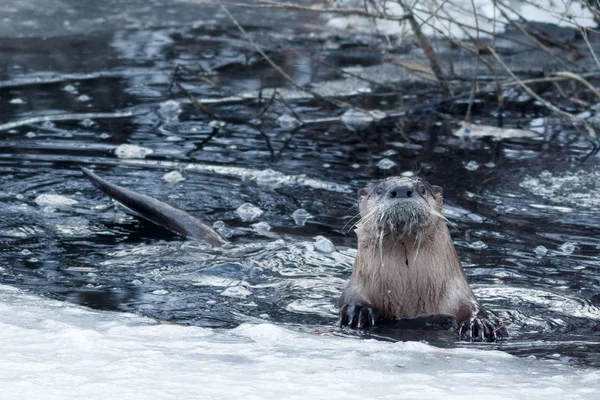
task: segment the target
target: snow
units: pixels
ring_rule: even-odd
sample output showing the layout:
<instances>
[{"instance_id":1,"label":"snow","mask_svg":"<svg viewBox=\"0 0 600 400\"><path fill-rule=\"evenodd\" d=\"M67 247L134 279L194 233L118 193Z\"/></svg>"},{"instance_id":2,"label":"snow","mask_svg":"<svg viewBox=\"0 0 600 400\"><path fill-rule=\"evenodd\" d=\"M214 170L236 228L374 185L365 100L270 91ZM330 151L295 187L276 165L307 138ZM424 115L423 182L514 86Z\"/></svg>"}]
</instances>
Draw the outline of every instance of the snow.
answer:
<instances>
[{"instance_id":1,"label":"snow","mask_svg":"<svg viewBox=\"0 0 600 400\"><path fill-rule=\"evenodd\" d=\"M65 196L53 194L41 194L35 198L34 202L40 206L50 206L57 207L70 206L78 203L77 201L69 198Z\"/></svg>"},{"instance_id":2,"label":"snow","mask_svg":"<svg viewBox=\"0 0 600 400\"><path fill-rule=\"evenodd\" d=\"M121 144L115 149L115 153L118 158L126 159L133 158L144 158L148 155L153 153L153 150L151 149L135 145L125 144Z\"/></svg>"},{"instance_id":3,"label":"snow","mask_svg":"<svg viewBox=\"0 0 600 400\"><path fill-rule=\"evenodd\" d=\"M93 399L117 398L121 400L146 398L159 399L209 398L214 399L316 399L320 398L335 399L461 399L468 398L505 399L546 399L550 396L562 399L595 399L600 388L600 372L593 370L578 370L554 361L518 358L502 352L471 349L443 349L416 342L393 343L323 334L297 332L285 327L271 324L244 324L233 330L217 330L160 323L150 319L130 314L95 311L71 304L40 298L0 284L0 336L3 346L0 356L0 379L3 399L66 399L71 397Z\"/></svg>"},{"instance_id":4,"label":"snow","mask_svg":"<svg viewBox=\"0 0 600 400\"><path fill-rule=\"evenodd\" d=\"M486 0L459 0L449 4L432 1L415 2L412 9L421 25L423 33L430 36L436 36L439 30L450 36L459 37L465 37L465 33L456 23L447 21L450 20L475 28L475 21L473 5L477 11L479 28L485 31L490 32L494 30L494 18L501 23L496 25L501 26L505 21L504 17L494 8L494 2ZM524 1L515 0L504 3L530 21L549 23L570 27L578 26L594 27L595 23L591 12L578 1L560 1L546 0ZM394 35L402 35L406 28L403 24L392 20L374 19L353 15L349 16L335 16L328 19L327 25L333 28L348 31L357 31L370 32L374 29L383 34ZM400 5L395 2L385 2L387 15L397 17L404 15L404 11ZM341 3L353 7L360 8L362 3L355 0L342 0ZM518 19L517 15L509 9L502 8L512 19ZM471 35L475 36L474 29L466 28ZM487 36L484 32L481 36Z\"/></svg>"}]
</instances>

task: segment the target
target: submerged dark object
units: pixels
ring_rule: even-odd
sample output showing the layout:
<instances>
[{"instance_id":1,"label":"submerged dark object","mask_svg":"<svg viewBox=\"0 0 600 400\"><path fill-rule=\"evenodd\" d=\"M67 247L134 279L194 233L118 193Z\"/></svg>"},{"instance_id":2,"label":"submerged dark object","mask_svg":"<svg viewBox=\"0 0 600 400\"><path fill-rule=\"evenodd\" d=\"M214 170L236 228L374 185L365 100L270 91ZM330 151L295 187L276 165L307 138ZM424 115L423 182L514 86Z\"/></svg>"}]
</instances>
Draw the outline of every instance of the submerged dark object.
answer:
<instances>
[{"instance_id":1,"label":"submerged dark object","mask_svg":"<svg viewBox=\"0 0 600 400\"><path fill-rule=\"evenodd\" d=\"M97 188L141 217L160 226L168 229L187 238L203 241L214 246L218 246L228 243L220 236L210 227L188 213L146 195L140 194L128 189L112 183L102 178L95 174L87 168L81 167L82 172L86 175Z\"/></svg>"},{"instance_id":2,"label":"submerged dark object","mask_svg":"<svg viewBox=\"0 0 600 400\"><path fill-rule=\"evenodd\" d=\"M379 322L405 318L420 319L444 315L455 319L462 339L492 340L508 336L508 332L499 320L492 320L477 300L467 281L442 213L442 189L418 178L391 177L358 191L361 220L357 225L358 251L351 278L339 301L341 324L361 328L375 325Z\"/></svg>"}]
</instances>

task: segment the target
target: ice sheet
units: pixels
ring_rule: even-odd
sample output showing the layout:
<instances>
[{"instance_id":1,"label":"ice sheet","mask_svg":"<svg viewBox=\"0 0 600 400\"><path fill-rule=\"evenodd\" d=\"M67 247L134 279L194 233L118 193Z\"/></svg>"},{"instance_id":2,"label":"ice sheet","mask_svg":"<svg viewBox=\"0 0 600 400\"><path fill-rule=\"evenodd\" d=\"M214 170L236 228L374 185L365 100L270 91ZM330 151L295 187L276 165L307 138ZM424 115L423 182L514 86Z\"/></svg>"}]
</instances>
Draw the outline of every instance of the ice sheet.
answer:
<instances>
[{"instance_id":1,"label":"ice sheet","mask_svg":"<svg viewBox=\"0 0 600 400\"><path fill-rule=\"evenodd\" d=\"M8 286L0 286L0 339L3 345L0 355L1 399L66 399L70 398L105 399L313 399L462 399L466 397L474 399L596 399L600 386L600 372L595 370L578 370L554 361L518 358L502 352L473 349L443 349L416 342L396 343L298 332L282 326L244 324L233 330L226 331L157 323L150 319L128 314L95 311L74 305L33 296Z\"/></svg>"}]
</instances>

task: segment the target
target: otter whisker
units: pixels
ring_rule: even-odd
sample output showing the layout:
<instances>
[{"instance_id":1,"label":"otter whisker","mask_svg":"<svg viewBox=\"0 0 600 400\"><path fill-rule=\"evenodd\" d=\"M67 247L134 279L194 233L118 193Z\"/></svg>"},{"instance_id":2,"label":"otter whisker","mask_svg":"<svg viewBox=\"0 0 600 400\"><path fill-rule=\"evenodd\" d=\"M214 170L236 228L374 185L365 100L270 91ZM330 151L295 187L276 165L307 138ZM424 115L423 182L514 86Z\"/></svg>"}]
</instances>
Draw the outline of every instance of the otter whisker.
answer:
<instances>
[{"instance_id":1,"label":"otter whisker","mask_svg":"<svg viewBox=\"0 0 600 400\"><path fill-rule=\"evenodd\" d=\"M383 242L384 232L382 231L380 231L379 240L379 251L381 267L383 268L385 265L384 266L383 251Z\"/></svg>"},{"instance_id":2,"label":"otter whisker","mask_svg":"<svg viewBox=\"0 0 600 400\"><path fill-rule=\"evenodd\" d=\"M342 228L342 232L344 232L345 228L349 225L347 224L353 224L350 228L346 233L353 229L360 221L361 219L361 215L359 211L357 214L350 218ZM354 221L354 220L356 220L355 224Z\"/></svg>"},{"instance_id":3,"label":"otter whisker","mask_svg":"<svg viewBox=\"0 0 600 400\"><path fill-rule=\"evenodd\" d=\"M458 230L457 226L441 213L432 209L429 209L430 214L431 214L438 217L442 219L451 226L455 229Z\"/></svg>"}]
</instances>

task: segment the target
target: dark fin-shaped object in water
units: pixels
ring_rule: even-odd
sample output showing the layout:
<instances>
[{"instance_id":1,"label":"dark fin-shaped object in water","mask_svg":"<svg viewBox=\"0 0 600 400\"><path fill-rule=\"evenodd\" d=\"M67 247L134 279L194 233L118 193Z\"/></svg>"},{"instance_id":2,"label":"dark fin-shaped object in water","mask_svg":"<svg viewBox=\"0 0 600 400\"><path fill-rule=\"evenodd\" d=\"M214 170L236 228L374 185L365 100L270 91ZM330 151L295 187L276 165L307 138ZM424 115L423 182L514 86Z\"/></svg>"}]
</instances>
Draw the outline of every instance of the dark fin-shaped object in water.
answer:
<instances>
[{"instance_id":1,"label":"dark fin-shaped object in water","mask_svg":"<svg viewBox=\"0 0 600 400\"><path fill-rule=\"evenodd\" d=\"M81 167L82 172L87 176L96 187L138 215L160 226L170 230L185 237L203 241L212 245L220 246L228 242L217 234L213 229L191 215L185 212L146 195L139 194L131 190L111 183L100 177L92 172L87 168Z\"/></svg>"}]
</instances>

